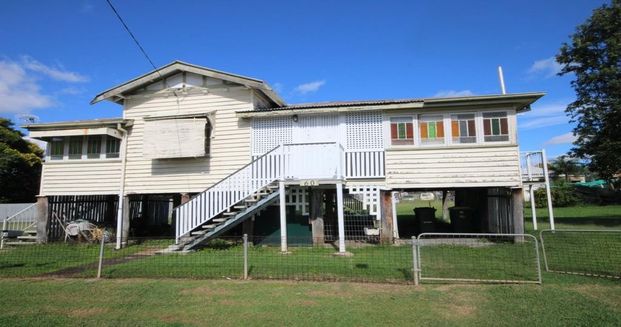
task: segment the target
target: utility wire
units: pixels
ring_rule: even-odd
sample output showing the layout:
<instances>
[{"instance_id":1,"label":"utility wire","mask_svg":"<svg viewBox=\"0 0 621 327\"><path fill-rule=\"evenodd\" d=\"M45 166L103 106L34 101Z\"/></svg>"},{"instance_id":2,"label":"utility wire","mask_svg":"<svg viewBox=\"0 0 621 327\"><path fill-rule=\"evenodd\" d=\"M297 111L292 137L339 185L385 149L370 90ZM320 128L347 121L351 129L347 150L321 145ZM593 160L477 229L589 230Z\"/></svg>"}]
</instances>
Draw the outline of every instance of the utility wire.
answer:
<instances>
[{"instance_id":1,"label":"utility wire","mask_svg":"<svg viewBox=\"0 0 621 327\"><path fill-rule=\"evenodd\" d=\"M128 26L118 12L110 0L106 0L106 1L121 23L130 36L153 68L153 69L157 71L157 69L153 62L147 53L141 45L137 39L131 31Z\"/></svg>"}]
</instances>

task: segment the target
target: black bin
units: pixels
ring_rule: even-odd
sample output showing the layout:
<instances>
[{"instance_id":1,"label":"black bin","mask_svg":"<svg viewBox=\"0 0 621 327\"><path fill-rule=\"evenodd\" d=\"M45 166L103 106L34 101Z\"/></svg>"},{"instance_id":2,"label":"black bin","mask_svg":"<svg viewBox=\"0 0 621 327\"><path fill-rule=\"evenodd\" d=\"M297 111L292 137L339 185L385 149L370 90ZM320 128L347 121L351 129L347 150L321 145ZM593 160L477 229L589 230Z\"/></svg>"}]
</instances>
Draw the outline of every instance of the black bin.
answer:
<instances>
[{"instance_id":1,"label":"black bin","mask_svg":"<svg viewBox=\"0 0 621 327\"><path fill-rule=\"evenodd\" d=\"M469 207L453 207L449 208L452 231L459 232L463 233L474 232L474 220L473 222L474 210Z\"/></svg>"},{"instance_id":2,"label":"black bin","mask_svg":"<svg viewBox=\"0 0 621 327\"><path fill-rule=\"evenodd\" d=\"M414 208L414 212L415 214L418 233L435 232L435 213L436 209L432 207L420 207L418 208Z\"/></svg>"}]
</instances>

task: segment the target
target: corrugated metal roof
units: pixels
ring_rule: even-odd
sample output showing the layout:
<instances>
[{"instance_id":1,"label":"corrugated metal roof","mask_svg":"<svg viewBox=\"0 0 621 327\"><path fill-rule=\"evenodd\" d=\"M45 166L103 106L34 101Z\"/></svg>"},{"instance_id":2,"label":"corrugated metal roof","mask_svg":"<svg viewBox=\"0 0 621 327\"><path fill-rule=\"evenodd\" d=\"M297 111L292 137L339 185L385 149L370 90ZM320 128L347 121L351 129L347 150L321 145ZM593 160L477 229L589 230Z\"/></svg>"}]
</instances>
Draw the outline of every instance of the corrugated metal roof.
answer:
<instances>
[{"instance_id":1,"label":"corrugated metal roof","mask_svg":"<svg viewBox=\"0 0 621 327\"><path fill-rule=\"evenodd\" d=\"M257 111L269 111L280 110L301 109L322 108L337 107L360 106L375 105L394 104L415 103L420 102L424 102L424 99L384 99L380 100L373 100L351 101L333 101L323 102L305 103L290 105L282 107L269 108L263 109L257 109Z\"/></svg>"}]
</instances>

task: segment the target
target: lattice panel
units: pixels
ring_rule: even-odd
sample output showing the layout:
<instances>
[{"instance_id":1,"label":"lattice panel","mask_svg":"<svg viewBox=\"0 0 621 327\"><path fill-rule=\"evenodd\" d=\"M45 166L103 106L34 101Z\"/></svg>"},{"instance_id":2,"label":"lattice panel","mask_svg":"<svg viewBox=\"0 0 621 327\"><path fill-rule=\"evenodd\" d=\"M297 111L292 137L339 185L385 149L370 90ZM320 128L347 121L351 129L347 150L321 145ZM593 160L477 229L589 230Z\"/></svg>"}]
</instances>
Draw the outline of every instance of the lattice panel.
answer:
<instances>
[{"instance_id":1,"label":"lattice panel","mask_svg":"<svg viewBox=\"0 0 621 327\"><path fill-rule=\"evenodd\" d=\"M354 186L348 187L349 193L357 197L364 204L371 215L375 215L379 221L381 208L380 203L380 188L377 186L368 185L366 186Z\"/></svg>"},{"instance_id":2,"label":"lattice panel","mask_svg":"<svg viewBox=\"0 0 621 327\"><path fill-rule=\"evenodd\" d=\"M286 205L295 205L296 211L300 212L304 215L309 215L309 208L308 193L306 189L299 187L291 187L287 189Z\"/></svg>"},{"instance_id":3,"label":"lattice panel","mask_svg":"<svg viewBox=\"0 0 621 327\"><path fill-rule=\"evenodd\" d=\"M279 145L282 144L292 143L292 138L293 130L292 125L293 123L291 117L285 117L255 118L252 121L252 155L260 155L269 151Z\"/></svg>"},{"instance_id":4,"label":"lattice panel","mask_svg":"<svg viewBox=\"0 0 621 327\"><path fill-rule=\"evenodd\" d=\"M345 118L346 122L346 141L347 150L358 150L383 149L384 147L382 120L382 116L380 112L354 112L350 113L347 113Z\"/></svg>"}]
</instances>

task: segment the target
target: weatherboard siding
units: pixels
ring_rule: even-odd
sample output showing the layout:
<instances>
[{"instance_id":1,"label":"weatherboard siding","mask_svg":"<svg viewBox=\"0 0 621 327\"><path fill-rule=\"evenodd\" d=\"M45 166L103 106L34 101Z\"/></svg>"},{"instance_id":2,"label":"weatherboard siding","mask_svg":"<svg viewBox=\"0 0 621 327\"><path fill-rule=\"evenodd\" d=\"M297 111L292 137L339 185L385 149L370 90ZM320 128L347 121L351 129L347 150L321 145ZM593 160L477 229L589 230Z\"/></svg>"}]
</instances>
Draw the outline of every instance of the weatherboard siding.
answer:
<instances>
[{"instance_id":1,"label":"weatherboard siding","mask_svg":"<svg viewBox=\"0 0 621 327\"><path fill-rule=\"evenodd\" d=\"M176 96L160 97L143 97L136 95L126 100L123 118L135 120L131 128L128 139L125 185L125 193L168 193L199 192L220 180L249 162L250 158L250 126L248 121L235 117L235 111L252 110L253 106L250 90L233 87L229 90L219 90L197 95L179 95L178 102ZM143 116L162 116L207 113L215 110L211 143L211 151L208 157L196 158L158 159L152 160L143 157L143 139L144 123ZM183 146L183 140L178 140L179 146Z\"/></svg>"},{"instance_id":2,"label":"weatherboard siding","mask_svg":"<svg viewBox=\"0 0 621 327\"><path fill-rule=\"evenodd\" d=\"M505 186L510 187L521 185L519 166L519 151L517 146L513 145L506 146L480 147L454 147L426 149L422 148L410 149L386 150L386 186L393 188L441 188Z\"/></svg>"},{"instance_id":3,"label":"weatherboard siding","mask_svg":"<svg viewBox=\"0 0 621 327\"><path fill-rule=\"evenodd\" d=\"M121 165L121 160L77 160L75 161L53 162L47 162L43 164L41 194L50 196L53 195L84 195L107 194L118 194L120 185Z\"/></svg>"}]
</instances>

